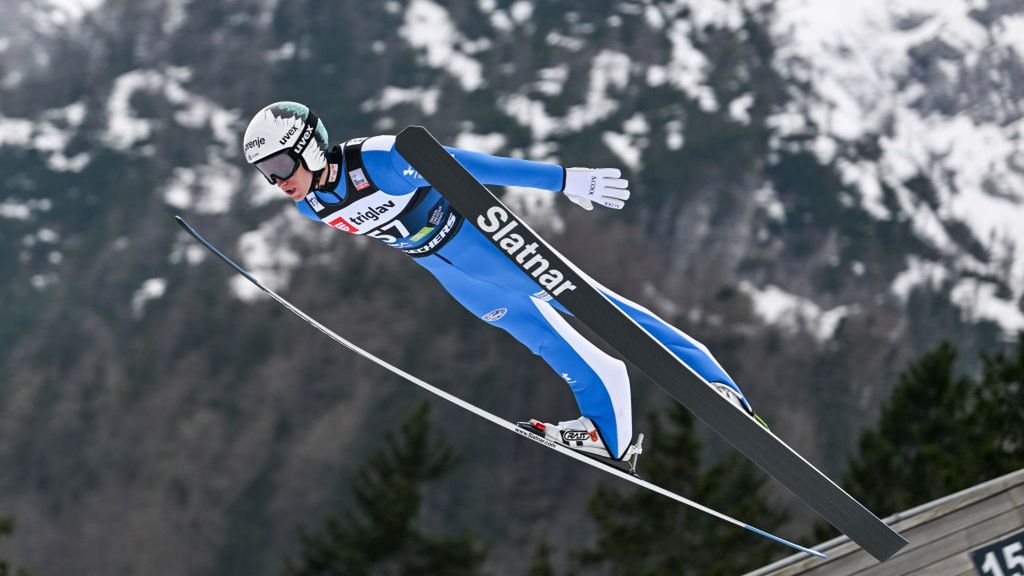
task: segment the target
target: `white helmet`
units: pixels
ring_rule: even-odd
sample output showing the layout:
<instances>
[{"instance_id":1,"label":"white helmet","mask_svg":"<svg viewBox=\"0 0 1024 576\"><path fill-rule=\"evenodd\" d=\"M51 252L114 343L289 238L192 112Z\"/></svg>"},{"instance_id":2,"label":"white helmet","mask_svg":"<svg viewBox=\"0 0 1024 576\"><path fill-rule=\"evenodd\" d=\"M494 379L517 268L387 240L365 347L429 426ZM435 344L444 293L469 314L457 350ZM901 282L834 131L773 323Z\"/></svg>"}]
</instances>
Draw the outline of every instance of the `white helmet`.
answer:
<instances>
[{"instance_id":1,"label":"white helmet","mask_svg":"<svg viewBox=\"0 0 1024 576\"><path fill-rule=\"evenodd\" d=\"M325 168L328 137L324 123L306 106L295 102L281 101L267 106L255 115L246 129L243 141L243 151L247 162L255 166L271 183L289 178L296 170L300 161L310 172L317 172Z\"/></svg>"}]
</instances>

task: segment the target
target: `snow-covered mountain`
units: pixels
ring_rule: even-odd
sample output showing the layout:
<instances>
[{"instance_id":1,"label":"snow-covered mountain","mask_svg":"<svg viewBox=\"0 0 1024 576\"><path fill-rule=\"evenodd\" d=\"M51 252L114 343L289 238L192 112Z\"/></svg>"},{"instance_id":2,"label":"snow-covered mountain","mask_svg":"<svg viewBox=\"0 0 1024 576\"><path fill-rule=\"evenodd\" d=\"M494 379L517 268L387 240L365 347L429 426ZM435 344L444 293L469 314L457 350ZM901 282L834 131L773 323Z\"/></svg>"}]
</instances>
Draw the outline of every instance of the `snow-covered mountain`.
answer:
<instances>
[{"instance_id":1,"label":"snow-covered mountain","mask_svg":"<svg viewBox=\"0 0 1024 576\"><path fill-rule=\"evenodd\" d=\"M702 0L556 3L523 1L335 3L37 0L5 4L0 33L0 372L0 507L20 520L14 555L45 574L88 565L92 572L269 573L293 543L294 522L316 522L324 506L343 498L334 489L383 422L396 420L416 398L282 317L246 285L209 261L174 225L168 215L183 211L263 280L373 351L398 350L390 359L508 417L561 417L575 409L566 391L524 351L467 316L402 257L372 242L309 225L240 159L240 135L250 114L273 99L305 100L317 110L335 140L423 124L452 145L573 165L620 165L631 180L634 197L623 214L584 214L551 193L513 189L505 196L594 277L641 301L709 345L785 439L836 475L860 428L871 422L903 362L942 339L955 339L968 357L1024 331L1024 6L1008 0ZM495 565L516 567L539 534L579 524L586 490L566 496L549 489L580 472L481 429L456 446L470 455L458 481L428 504L434 516L494 533ZM636 413L667 406L659 392L638 382ZM110 547L110 529L130 525L130 546ZM529 476L538 467L550 468L550 483ZM412 295L391 278L425 285ZM490 501L515 503L505 510L478 504ZM273 520L265 532L244 528Z\"/></svg>"}]
</instances>

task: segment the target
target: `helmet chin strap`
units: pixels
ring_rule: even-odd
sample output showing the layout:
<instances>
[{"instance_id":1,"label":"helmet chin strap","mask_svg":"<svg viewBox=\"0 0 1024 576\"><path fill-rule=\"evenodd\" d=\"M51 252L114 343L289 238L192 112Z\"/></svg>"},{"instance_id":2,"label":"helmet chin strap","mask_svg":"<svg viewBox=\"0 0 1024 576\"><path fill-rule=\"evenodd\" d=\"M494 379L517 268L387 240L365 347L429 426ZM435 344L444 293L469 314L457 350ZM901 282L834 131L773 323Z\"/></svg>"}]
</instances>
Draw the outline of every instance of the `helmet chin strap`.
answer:
<instances>
[{"instance_id":1,"label":"helmet chin strap","mask_svg":"<svg viewBox=\"0 0 1024 576\"><path fill-rule=\"evenodd\" d=\"M307 194L316 191L320 189L319 184L322 175L326 169L326 166L325 168L312 173L312 177L310 183L309 189L307 190Z\"/></svg>"},{"instance_id":2,"label":"helmet chin strap","mask_svg":"<svg viewBox=\"0 0 1024 576\"><path fill-rule=\"evenodd\" d=\"M343 160L343 156L340 145L336 145L329 150L326 154L326 163L324 168L314 173L311 185L311 191L317 190L324 191L334 191L341 179L341 167ZM322 176L326 171L327 175L322 185L320 183Z\"/></svg>"}]
</instances>

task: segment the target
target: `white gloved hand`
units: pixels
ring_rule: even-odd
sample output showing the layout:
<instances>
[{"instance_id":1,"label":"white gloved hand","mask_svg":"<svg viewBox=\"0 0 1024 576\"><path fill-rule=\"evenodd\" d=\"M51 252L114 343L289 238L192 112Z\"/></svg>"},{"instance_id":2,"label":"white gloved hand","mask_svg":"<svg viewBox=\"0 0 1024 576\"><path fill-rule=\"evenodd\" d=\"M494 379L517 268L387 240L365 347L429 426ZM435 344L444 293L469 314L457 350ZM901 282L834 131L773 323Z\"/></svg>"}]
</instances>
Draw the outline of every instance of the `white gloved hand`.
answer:
<instances>
[{"instance_id":1,"label":"white gloved hand","mask_svg":"<svg viewBox=\"0 0 1024 576\"><path fill-rule=\"evenodd\" d=\"M593 210L593 202L612 209L621 209L630 195L628 188L628 181L620 178L621 174L620 169L610 168L591 169L587 168L567 168L565 174L565 182L562 192L573 202L587 210Z\"/></svg>"}]
</instances>

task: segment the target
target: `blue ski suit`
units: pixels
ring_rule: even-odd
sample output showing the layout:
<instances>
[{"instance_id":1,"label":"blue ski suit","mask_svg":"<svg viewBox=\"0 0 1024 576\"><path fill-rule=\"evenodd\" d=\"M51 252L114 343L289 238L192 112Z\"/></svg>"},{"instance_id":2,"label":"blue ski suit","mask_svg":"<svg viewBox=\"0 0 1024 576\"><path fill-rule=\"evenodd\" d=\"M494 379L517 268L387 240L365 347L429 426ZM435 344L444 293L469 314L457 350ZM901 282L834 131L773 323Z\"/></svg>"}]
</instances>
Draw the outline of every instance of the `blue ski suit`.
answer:
<instances>
[{"instance_id":1,"label":"blue ski suit","mask_svg":"<svg viewBox=\"0 0 1024 576\"><path fill-rule=\"evenodd\" d=\"M354 139L328 152L328 184L295 203L302 215L349 233L368 235L412 256L415 262L429 271L457 301L477 317L506 331L544 360L570 386L582 415L592 419L613 457L622 457L633 436L629 379L623 362L604 353L570 326L561 314L570 314L557 300L558 286L549 293L513 263L470 222L466 221L395 149L393 135ZM706 347L641 306L600 286L606 296L707 381L726 384L742 399L742 393ZM558 192L563 189L564 169L556 165L495 156L454 148L446 149L483 184L528 187Z\"/></svg>"}]
</instances>

